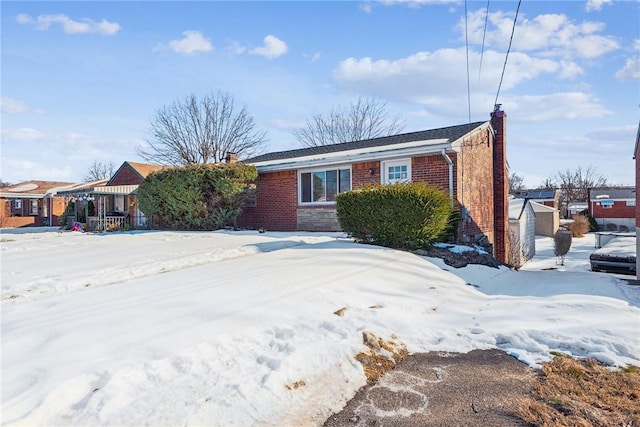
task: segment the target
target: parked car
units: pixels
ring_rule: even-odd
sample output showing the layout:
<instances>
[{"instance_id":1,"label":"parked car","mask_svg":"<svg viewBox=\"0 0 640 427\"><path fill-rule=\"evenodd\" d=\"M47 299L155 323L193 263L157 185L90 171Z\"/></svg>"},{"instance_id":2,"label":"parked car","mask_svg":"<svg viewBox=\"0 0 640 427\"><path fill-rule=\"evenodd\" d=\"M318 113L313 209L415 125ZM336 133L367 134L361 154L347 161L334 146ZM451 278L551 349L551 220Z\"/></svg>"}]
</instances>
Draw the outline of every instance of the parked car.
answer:
<instances>
[{"instance_id":1,"label":"parked car","mask_svg":"<svg viewBox=\"0 0 640 427\"><path fill-rule=\"evenodd\" d=\"M636 275L636 237L625 237L619 236L614 238L590 255L591 271Z\"/></svg>"}]
</instances>

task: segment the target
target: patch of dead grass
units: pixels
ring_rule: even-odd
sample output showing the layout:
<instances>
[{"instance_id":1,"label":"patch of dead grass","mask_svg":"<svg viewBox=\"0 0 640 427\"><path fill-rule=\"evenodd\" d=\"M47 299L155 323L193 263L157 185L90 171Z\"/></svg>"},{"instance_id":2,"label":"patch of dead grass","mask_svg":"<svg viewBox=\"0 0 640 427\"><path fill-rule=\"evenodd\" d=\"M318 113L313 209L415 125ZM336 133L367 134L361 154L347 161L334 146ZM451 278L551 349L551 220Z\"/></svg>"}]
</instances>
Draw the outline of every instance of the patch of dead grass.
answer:
<instances>
[{"instance_id":1,"label":"patch of dead grass","mask_svg":"<svg viewBox=\"0 0 640 427\"><path fill-rule=\"evenodd\" d=\"M362 364L368 385L374 384L387 372L391 370L409 354L405 346L396 342L397 337L393 334L390 339L385 341L381 338L376 339L380 348L386 350L386 354L368 344L371 349L367 352L361 352L356 355L355 359Z\"/></svg>"},{"instance_id":2,"label":"patch of dead grass","mask_svg":"<svg viewBox=\"0 0 640 427\"><path fill-rule=\"evenodd\" d=\"M577 360L563 355L559 355L543 365L532 391L533 397L520 401L518 405L517 414L525 421L537 426L569 426L582 427L599 426L606 427L611 426L621 427L640 426L640 368L633 366L622 369L611 369L592 359Z\"/></svg>"}]
</instances>

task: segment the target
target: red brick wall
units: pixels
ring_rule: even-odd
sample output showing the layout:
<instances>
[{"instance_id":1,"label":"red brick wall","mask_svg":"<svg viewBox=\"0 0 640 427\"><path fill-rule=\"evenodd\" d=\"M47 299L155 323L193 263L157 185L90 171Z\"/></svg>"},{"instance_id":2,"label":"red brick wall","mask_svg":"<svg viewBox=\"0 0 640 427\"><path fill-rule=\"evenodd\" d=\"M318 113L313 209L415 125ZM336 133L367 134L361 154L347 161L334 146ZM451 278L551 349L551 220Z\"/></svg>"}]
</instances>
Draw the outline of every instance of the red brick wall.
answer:
<instances>
[{"instance_id":1,"label":"red brick wall","mask_svg":"<svg viewBox=\"0 0 640 427\"><path fill-rule=\"evenodd\" d=\"M449 191L449 168L448 164L441 154L436 154L427 156L415 157L412 158L411 168L412 182L426 182L448 193ZM455 155L449 155L450 159Z\"/></svg>"},{"instance_id":2,"label":"red brick wall","mask_svg":"<svg viewBox=\"0 0 640 427\"><path fill-rule=\"evenodd\" d=\"M352 188L354 189L373 183L380 183L380 174L381 174L379 161L375 161L371 162L355 163L352 166ZM372 176L369 172L369 168L373 170L374 174Z\"/></svg>"},{"instance_id":3,"label":"red brick wall","mask_svg":"<svg viewBox=\"0 0 640 427\"><path fill-rule=\"evenodd\" d=\"M494 221L493 151L494 147L493 135L489 128L475 133L463 141L461 151L455 159L457 164L456 172L457 182L461 183L456 189L456 199L460 207L468 213L468 217L462 218L459 231L459 239L463 241L474 241L480 235L485 235L491 244L495 244Z\"/></svg>"},{"instance_id":4,"label":"red brick wall","mask_svg":"<svg viewBox=\"0 0 640 427\"><path fill-rule=\"evenodd\" d=\"M126 163L112 179L109 183L110 186L121 185L133 185L140 184L144 179L127 164Z\"/></svg>"},{"instance_id":5,"label":"red brick wall","mask_svg":"<svg viewBox=\"0 0 640 427\"><path fill-rule=\"evenodd\" d=\"M284 171L260 174L257 182L256 207L250 208L245 208L243 213L238 220L238 226L252 228L264 228L277 231L295 231L297 226L297 216L296 211L298 203L297 188L297 171Z\"/></svg>"},{"instance_id":6,"label":"red brick wall","mask_svg":"<svg viewBox=\"0 0 640 427\"><path fill-rule=\"evenodd\" d=\"M498 260L504 262L509 262L508 256L509 252L509 243L508 234L509 230L508 211L508 175L506 165L506 115L503 111L497 110L491 114L491 120L492 126L495 131L494 152L494 219L495 223L494 250L494 257Z\"/></svg>"},{"instance_id":7,"label":"red brick wall","mask_svg":"<svg viewBox=\"0 0 640 427\"><path fill-rule=\"evenodd\" d=\"M632 206L626 206L626 201L615 201L613 206L610 208L603 208L595 202L591 201L592 213L593 218L632 218L636 217L636 207ZM637 220L635 224L638 224Z\"/></svg>"}]
</instances>

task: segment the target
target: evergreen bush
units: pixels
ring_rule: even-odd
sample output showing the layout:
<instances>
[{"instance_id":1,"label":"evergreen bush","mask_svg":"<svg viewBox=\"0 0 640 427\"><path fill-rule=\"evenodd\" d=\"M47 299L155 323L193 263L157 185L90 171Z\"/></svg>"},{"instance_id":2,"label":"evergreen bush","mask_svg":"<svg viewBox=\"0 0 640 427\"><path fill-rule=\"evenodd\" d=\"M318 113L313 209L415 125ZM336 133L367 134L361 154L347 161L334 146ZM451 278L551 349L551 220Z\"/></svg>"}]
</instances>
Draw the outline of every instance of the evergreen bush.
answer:
<instances>
[{"instance_id":1,"label":"evergreen bush","mask_svg":"<svg viewBox=\"0 0 640 427\"><path fill-rule=\"evenodd\" d=\"M590 232L594 232L598 231L598 224L596 220L593 216L588 213L590 212L586 209L578 213L584 216L588 219L590 226L589 230Z\"/></svg>"},{"instance_id":2,"label":"evergreen bush","mask_svg":"<svg viewBox=\"0 0 640 427\"><path fill-rule=\"evenodd\" d=\"M447 193L425 183L404 183L389 185L373 184L354 191L338 194L336 199L338 220L343 230L359 242L374 244L388 247L404 249L415 249L424 247L442 236L447 228L451 214L451 201Z\"/></svg>"},{"instance_id":3,"label":"evergreen bush","mask_svg":"<svg viewBox=\"0 0 640 427\"><path fill-rule=\"evenodd\" d=\"M163 228L183 230L212 230L235 225L237 218L241 213L245 192L251 183L257 179L258 174L256 168L242 163L231 164L201 164L170 168L152 173L138 187L138 201L140 209L154 225Z\"/></svg>"}]
</instances>

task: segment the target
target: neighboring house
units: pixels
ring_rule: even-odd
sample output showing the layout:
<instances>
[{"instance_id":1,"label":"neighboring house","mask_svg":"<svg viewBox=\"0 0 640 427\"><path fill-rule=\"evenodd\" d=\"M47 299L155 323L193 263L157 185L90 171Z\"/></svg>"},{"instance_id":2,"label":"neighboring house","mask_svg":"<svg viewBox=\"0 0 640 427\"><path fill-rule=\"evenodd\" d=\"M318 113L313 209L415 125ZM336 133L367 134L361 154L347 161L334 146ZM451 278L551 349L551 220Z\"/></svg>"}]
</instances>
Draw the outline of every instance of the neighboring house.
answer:
<instances>
[{"instance_id":1,"label":"neighboring house","mask_svg":"<svg viewBox=\"0 0 640 427\"><path fill-rule=\"evenodd\" d=\"M535 255L536 215L531 202L527 199L518 198L509 200L509 221L511 257L511 263L517 266L521 266Z\"/></svg>"},{"instance_id":2,"label":"neighboring house","mask_svg":"<svg viewBox=\"0 0 640 427\"><path fill-rule=\"evenodd\" d=\"M0 202L3 206L0 210L0 228L14 227L58 225L58 216L64 212L65 206L63 198L56 195L57 189L72 184L68 182L40 181L34 180L0 188Z\"/></svg>"},{"instance_id":3,"label":"neighboring house","mask_svg":"<svg viewBox=\"0 0 640 427\"><path fill-rule=\"evenodd\" d=\"M553 237L558 229L560 222L560 217L558 209L532 201L529 201L535 213L535 235Z\"/></svg>"},{"instance_id":4,"label":"neighboring house","mask_svg":"<svg viewBox=\"0 0 640 427\"><path fill-rule=\"evenodd\" d=\"M390 184L395 182L424 181L446 191L460 208L462 218L458 232L459 240L463 242L487 242L493 245L494 256L501 261L507 261L508 227L508 211L507 204L508 190L505 147L506 114L498 108L490 115L492 120L358 141L265 154L245 161L256 166L259 172L254 205L246 207L238 223L244 227L277 230L337 231L341 229L337 220L335 200L336 194L374 183Z\"/></svg>"},{"instance_id":5,"label":"neighboring house","mask_svg":"<svg viewBox=\"0 0 640 427\"><path fill-rule=\"evenodd\" d=\"M575 215L579 214L584 211L588 210L588 206L587 202L570 202L567 206L567 218L571 218Z\"/></svg>"},{"instance_id":6,"label":"neighboring house","mask_svg":"<svg viewBox=\"0 0 640 427\"><path fill-rule=\"evenodd\" d=\"M145 164L125 161L116 171L109 180L90 182L64 189L58 193L66 197L68 201L76 201L76 216L70 219L70 223L82 217L86 218L87 229L100 231L114 229L147 227L147 220L139 209L136 195L138 187L151 172L162 170L164 166ZM89 202L93 205L93 216L88 212ZM81 215L84 209L85 215Z\"/></svg>"},{"instance_id":7,"label":"neighboring house","mask_svg":"<svg viewBox=\"0 0 640 427\"><path fill-rule=\"evenodd\" d=\"M589 194L588 207L590 215L594 217L598 224L599 229L605 231L620 231L624 232L633 231L636 226L636 191L635 187L613 187L609 188L604 188L590 189Z\"/></svg>"},{"instance_id":8,"label":"neighboring house","mask_svg":"<svg viewBox=\"0 0 640 427\"><path fill-rule=\"evenodd\" d=\"M537 189L535 190L520 190L513 193L512 196L515 198L522 198L529 199L530 201L557 209L559 209L559 199L557 191L554 189Z\"/></svg>"}]
</instances>

